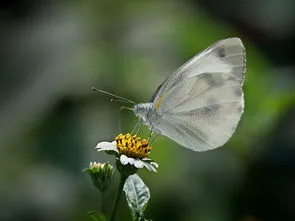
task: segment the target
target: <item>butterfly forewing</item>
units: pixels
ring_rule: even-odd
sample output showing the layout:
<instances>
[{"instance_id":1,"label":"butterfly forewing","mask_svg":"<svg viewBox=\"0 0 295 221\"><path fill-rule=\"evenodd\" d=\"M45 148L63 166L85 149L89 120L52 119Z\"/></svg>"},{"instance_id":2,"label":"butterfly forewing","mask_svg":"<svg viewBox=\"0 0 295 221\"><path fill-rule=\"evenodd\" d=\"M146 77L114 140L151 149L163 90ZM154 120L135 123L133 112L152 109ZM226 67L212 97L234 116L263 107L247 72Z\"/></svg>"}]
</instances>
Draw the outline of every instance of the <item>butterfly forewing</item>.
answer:
<instances>
[{"instance_id":1,"label":"butterfly forewing","mask_svg":"<svg viewBox=\"0 0 295 221\"><path fill-rule=\"evenodd\" d=\"M158 113L161 117L156 129L173 140L186 147L198 151L202 151L212 149L223 145L231 136L236 128L244 108L244 101L242 87L244 77L245 65L245 51L241 41L237 38L230 38L218 42L196 56L186 63L167 79L163 83L155 95L154 104Z\"/></svg>"},{"instance_id":2,"label":"butterfly forewing","mask_svg":"<svg viewBox=\"0 0 295 221\"><path fill-rule=\"evenodd\" d=\"M246 58L244 46L239 38L229 38L217 42L195 56L175 71L169 78L165 80L157 91L153 96L155 102L166 92L176 85L180 83L185 79L198 75L205 73L229 73L235 78L242 84L244 77Z\"/></svg>"}]
</instances>

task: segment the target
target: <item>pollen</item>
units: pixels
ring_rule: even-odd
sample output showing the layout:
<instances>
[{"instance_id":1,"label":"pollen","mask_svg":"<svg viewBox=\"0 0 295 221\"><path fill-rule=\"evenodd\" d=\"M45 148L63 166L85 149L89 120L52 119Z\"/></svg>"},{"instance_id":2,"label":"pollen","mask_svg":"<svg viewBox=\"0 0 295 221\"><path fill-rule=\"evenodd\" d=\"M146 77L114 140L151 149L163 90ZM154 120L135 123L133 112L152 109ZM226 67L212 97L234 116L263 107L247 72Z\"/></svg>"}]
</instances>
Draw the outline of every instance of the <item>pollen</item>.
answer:
<instances>
[{"instance_id":1,"label":"pollen","mask_svg":"<svg viewBox=\"0 0 295 221\"><path fill-rule=\"evenodd\" d=\"M115 141L116 139L117 148L120 154L123 154L129 157L137 159L141 159L147 157L148 155L152 149L152 147L148 145L148 141L145 139L140 139L142 138L135 136L137 135L131 135L128 133L126 134L120 134L116 137Z\"/></svg>"}]
</instances>

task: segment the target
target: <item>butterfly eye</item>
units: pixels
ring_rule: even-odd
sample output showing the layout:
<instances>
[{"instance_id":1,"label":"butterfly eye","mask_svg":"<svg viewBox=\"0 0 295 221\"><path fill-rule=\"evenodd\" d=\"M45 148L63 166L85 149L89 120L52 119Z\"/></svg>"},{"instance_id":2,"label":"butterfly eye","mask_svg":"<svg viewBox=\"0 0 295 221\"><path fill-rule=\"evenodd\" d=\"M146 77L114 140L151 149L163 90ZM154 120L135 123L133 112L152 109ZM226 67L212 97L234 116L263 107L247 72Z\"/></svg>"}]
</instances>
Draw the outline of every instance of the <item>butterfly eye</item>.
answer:
<instances>
[{"instance_id":1,"label":"butterfly eye","mask_svg":"<svg viewBox=\"0 0 295 221\"><path fill-rule=\"evenodd\" d=\"M144 111L144 107L141 105L136 105L135 108L136 111L139 112L143 112Z\"/></svg>"}]
</instances>

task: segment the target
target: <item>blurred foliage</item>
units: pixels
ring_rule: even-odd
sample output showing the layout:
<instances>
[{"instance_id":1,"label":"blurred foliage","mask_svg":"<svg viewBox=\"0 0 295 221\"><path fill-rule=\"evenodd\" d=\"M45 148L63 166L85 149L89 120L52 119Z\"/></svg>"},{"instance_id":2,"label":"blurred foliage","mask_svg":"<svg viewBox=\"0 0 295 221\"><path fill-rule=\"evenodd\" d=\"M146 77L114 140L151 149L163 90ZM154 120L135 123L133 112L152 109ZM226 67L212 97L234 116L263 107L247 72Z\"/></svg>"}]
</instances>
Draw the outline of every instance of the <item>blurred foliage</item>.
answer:
<instances>
[{"instance_id":1,"label":"blurred foliage","mask_svg":"<svg viewBox=\"0 0 295 221\"><path fill-rule=\"evenodd\" d=\"M248 23L240 22L238 27L233 25L237 21L221 20L209 13L217 11L241 20L244 13L238 14L235 9L249 10L258 4L265 8L281 4L279 0L254 2L238 1L227 11L223 0L212 8L209 2L200 1L204 7L193 1L50 1L42 2L28 1L21 14L17 9L23 4L7 5L1 12L2 24L0 40L3 56L1 60L0 133L0 159L2 163L0 185L0 220L87 220L87 210L99 208L101 196L92 188L88 178L80 172L92 161L104 162L110 160L107 155L95 153L94 148L98 141L114 139L118 132L118 110L122 104L109 102L109 97L90 91L92 85L141 102L147 101L160 83L174 70L191 57L217 40L233 36L241 37L246 47L247 57L247 73L244 87L246 106L239 128L229 143L219 149L203 153L196 153L180 147L163 136L154 141L151 157L159 163L159 171L156 175L143 171L139 174L150 189L151 197L145 216L155 220L218 221L239 220L243 221L262 220L295 220L292 198L294 194L294 156L295 102L294 71L291 66L277 67L267 59L259 47L250 39L262 32L242 30L250 26L262 29L268 27L263 19L254 22L249 14ZM131 131L136 121L132 113L123 110L119 118L124 132ZM131 220L126 202L122 200L118 216L122 220ZM105 195L106 212L109 213L115 192L114 187ZM277 52L274 60L286 55ZM142 133L145 137L148 132L145 128Z\"/></svg>"}]
</instances>

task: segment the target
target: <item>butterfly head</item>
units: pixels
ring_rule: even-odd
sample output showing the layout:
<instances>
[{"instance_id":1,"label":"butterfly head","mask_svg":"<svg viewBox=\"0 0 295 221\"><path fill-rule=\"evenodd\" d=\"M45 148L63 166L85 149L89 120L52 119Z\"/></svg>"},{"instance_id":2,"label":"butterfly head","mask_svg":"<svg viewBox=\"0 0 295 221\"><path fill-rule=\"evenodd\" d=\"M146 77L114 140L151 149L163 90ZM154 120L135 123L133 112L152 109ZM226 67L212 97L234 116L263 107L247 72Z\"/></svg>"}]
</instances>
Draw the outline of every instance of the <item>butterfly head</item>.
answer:
<instances>
[{"instance_id":1,"label":"butterfly head","mask_svg":"<svg viewBox=\"0 0 295 221\"><path fill-rule=\"evenodd\" d=\"M148 118L148 114L151 109L152 109L153 105L152 103L139 103L141 104L136 104L133 109L134 113L137 117L139 117L144 121L146 122Z\"/></svg>"}]
</instances>

